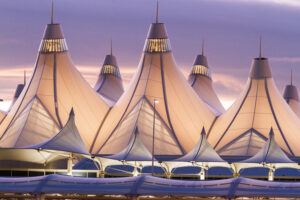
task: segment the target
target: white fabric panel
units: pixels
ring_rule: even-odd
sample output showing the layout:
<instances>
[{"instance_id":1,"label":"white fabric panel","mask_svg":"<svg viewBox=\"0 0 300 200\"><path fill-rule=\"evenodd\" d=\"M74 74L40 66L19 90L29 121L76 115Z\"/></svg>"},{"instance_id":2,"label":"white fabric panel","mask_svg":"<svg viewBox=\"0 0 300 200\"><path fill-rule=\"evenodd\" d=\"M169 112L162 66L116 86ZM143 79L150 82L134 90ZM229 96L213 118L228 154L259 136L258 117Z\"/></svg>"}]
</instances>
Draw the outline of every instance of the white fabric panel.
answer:
<instances>
[{"instance_id":1,"label":"white fabric panel","mask_svg":"<svg viewBox=\"0 0 300 200\"><path fill-rule=\"evenodd\" d=\"M106 98L107 98L115 102L118 100L123 93L124 91L122 81L119 77L111 75L99 75L99 77L94 89L100 94ZM102 88L99 90L100 86Z\"/></svg>"},{"instance_id":2,"label":"white fabric panel","mask_svg":"<svg viewBox=\"0 0 300 200\"><path fill-rule=\"evenodd\" d=\"M103 120L109 109L109 106L101 98L90 86L85 80L74 66L67 51L52 53L40 53L37 62L34 72L29 82L25 87L20 96L3 122L0 127L0 133L5 134L0 141L0 146L7 146L8 142L4 143L7 131L11 137L16 138L11 140L19 141L15 145L19 146L36 144L53 136L53 130L56 134L68 120L70 110L73 108L76 114L76 125L83 140L89 149ZM35 111L29 111L28 119L23 119L27 122L23 127L17 131L13 130L9 130L12 125L23 111L27 107L29 103L35 96L40 102ZM53 33L53 26L47 26L46 32ZM54 128L54 124L58 124L59 127ZM54 101L56 97L57 102Z\"/></svg>"},{"instance_id":3,"label":"white fabric panel","mask_svg":"<svg viewBox=\"0 0 300 200\"><path fill-rule=\"evenodd\" d=\"M295 142L300 139L295 133L300 129L300 122L299 120L286 103L277 90L271 77L266 79L249 79L248 83L240 98L220 117L217 120L209 135L208 139L211 143L221 155L237 155L252 156L257 153L262 144L262 139L259 138L257 134L252 133L249 135L245 135L242 139L237 140L238 137L252 128L262 135L261 138L268 138L268 133L271 127L273 128L277 142L284 150L292 155L292 153L288 147L289 145L295 155L299 155L300 151L299 145L297 146ZM239 112L238 110L242 103L243 99L245 100ZM247 90L251 87L248 96L247 94ZM221 137L220 143L218 142ZM256 135L257 137L252 137Z\"/></svg>"},{"instance_id":4,"label":"white fabric panel","mask_svg":"<svg viewBox=\"0 0 300 200\"><path fill-rule=\"evenodd\" d=\"M206 103L216 110L217 112L222 113L225 111L225 110L219 99L216 94L213 88L212 81L210 78L202 75L190 75L188 80L190 84L201 99Z\"/></svg>"},{"instance_id":5,"label":"white fabric panel","mask_svg":"<svg viewBox=\"0 0 300 200\"><path fill-rule=\"evenodd\" d=\"M145 96L153 106L153 100L158 98L159 102L156 106L156 109L161 119L164 123L171 131L173 137L177 139L184 152L189 152L199 139L199 135L203 126L208 130L215 118L215 114L207 106L197 95L190 86L176 65L173 57L172 52L168 52L150 53L144 52L141 59L138 69L130 85L111 111L100 130L98 136L95 140L95 143L91 152L103 154L109 152L113 153L117 147L108 146L108 141L119 127L122 121L127 117L139 100ZM141 137L153 135L148 121L142 129L137 129L144 132ZM139 124L148 120L140 117ZM149 140L144 143L149 148L150 144ZM132 129L127 134L132 135ZM161 134L164 138L165 141L165 134ZM163 141L160 137L158 141ZM169 149L170 153L174 149ZM175 155L177 152L173 152Z\"/></svg>"},{"instance_id":6,"label":"white fabric panel","mask_svg":"<svg viewBox=\"0 0 300 200\"><path fill-rule=\"evenodd\" d=\"M31 103L27 105L27 106L11 125L6 133L2 139L0 143L1 147L21 147L36 144L44 141L55 134L60 130L57 125L53 120L49 114L41 104L37 98L34 98Z\"/></svg>"},{"instance_id":7,"label":"white fabric panel","mask_svg":"<svg viewBox=\"0 0 300 200\"><path fill-rule=\"evenodd\" d=\"M71 111L69 119L65 126L61 129L59 133L58 133L53 137L46 141L39 144L27 147L25 148L30 149L39 149L52 150L63 151L82 154L89 155L88 151L87 151L84 143L82 140L75 124L75 116L73 111Z\"/></svg>"},{"instance_id":8,"label":"white fabric panel","mask_svg":"<svg viewBox=\"0 0 300 200\"><path fill-rule=\"evenodd\" d=\"M152 161L152 155L145 146L142 141L140 137L140 135L136 130L136 132L133 136L129 144L124 150L117 154L110 156L106 157L108 158L123 161Z\"/></svg>"},{"instance_id":9,"label":"white fabric panel","mask_svg":"<svg viewBox=\"0 0 300 200\"><path fill-rule=\"evenodd\" d=\"M114 154L119 152L128 147L128 144L130 144L130 141L134 136L135 131L137 131L140 139L150 152L152 152L153 126L153 116L154 110L151 106L146 99L142 99L130 113L126 117L120 124L107 143L104 147L101 152L103 154ZM166 124L156 113L155 124L155 155L181 155L181 152L169 128L164 124Z\"/></svg>"},{"instance_id":10,"label":"white fabric panel","mask_svg":"<svg viewBox=\"0 0 300 200\"><path fill-rule=\"evenodd\" d=\"M3 111L0 111L0 125L2 121L6 115L7 114Z\"/></svg>"}]
</instances>

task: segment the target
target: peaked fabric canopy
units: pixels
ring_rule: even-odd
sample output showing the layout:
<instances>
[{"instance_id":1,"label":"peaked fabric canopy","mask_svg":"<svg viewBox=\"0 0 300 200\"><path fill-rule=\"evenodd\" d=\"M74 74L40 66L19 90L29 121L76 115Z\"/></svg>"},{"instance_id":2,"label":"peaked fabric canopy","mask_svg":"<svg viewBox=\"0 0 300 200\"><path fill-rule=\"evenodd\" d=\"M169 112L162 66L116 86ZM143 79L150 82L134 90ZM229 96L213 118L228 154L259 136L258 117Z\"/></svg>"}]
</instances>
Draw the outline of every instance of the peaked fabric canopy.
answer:
<instances>
[{"instance_id":1,"label":"peaked fabric canopy","mask_svg":"<svg viewBox=\"0 0 300 200\"><path fill-rule=\"evenodd\" d=\"M23 89L24 89L25 85L26 84L18 84L14 94L14 96L12 100L12 102L9 109L10 111L12 107L17 100L18 98L21 94Z\"/></svg>"},{"instance_id":2,"label":"peaked fabric canopy","mask_svg":"<svg viewBox=\"0 0 300 200\"><path fill-rule=\"evenodd\" d=\"M237 173L240 169L244 168L259 167L267 167L273 169L286 167L284 168L298 168L299 170L299 165L290 159L288 157L275 141L274 133L272 128L271 128L269 136L269 138L265 144L258 153L253 156L250 158L233 164Z\"/></svg>"},{"instance_id":3,"label":"peaked fabric canopy","mask_svg":"<svg viewBox=\"0 0 300 200\"><path fill-rule=\"evenodd\" d=\"M117 63L116 57L111 53L110 55L106 55L103 66L102 67L98 79L94 88L100 95L112 101L116 102L123 93L124 91L121 75Z\"/></svg>"},{"instance_id":4,"label":"peaked fabric canopy","mask_svg":"<svg viewBox=\"0 0 300 200\"><path fill-rule=\"evenodd\" d=\"M175 63L164 23L154 23L150 27L141 60L136 73L126 91L115 105L102 126L98 136L95 140L91 152L103 154L112 154L117 153L124 149L137 128L140 137L148 150L152 149L153 121L155 111L155 155L180 155L185 152L190 151L199 139L199 133L203 126L208 130L216 116L197 95L189 85ZM159 103L154 104L154 100Z\"/></svg>"},{"instance_id":5,"label":"peaked fabric canopy","mask_svg":"<svg viewBox=\"0 0 300 200\"><path fill-rule=\"evenodd\" d=\"M193 65L192 69L188 78L188 81L195 91L204 102L216 112L221 113L223 113L225 110L215 92L213 88L212 81L210 73L206 56L202 55L197 55Z\"/></svg>"},{"instance_id":6,"label":"peaked fabric canopy","mask_svg":"<svg viewBox=\"0 0 300 200\"><path fill-rule=\"evenodd\" d=\"M286 101L291 108L296 114L299 118L300 116L300 105L298 93L297 87L291 84L290 85L286 85L283 96Z\"/></svg>"},{"instance_id":7,"label":"peaked fabric canopy","mask_svg":"<svg viewBox=\"0 0 300 200\"><path fill-rule=\"evenodd\" d=\"M85 145L82 139L81 138L77 128L75 124L75 117L73 109L72 109L70 113L69 118L65 126L60 131L58 134L46 141L36 145L30 146L24 148L31 149L41 149L52 150L63 151L81 154L89 155L89 153L86 149Z\"/></svg>"},{"instance_id":8,"label":"peaked fabric canopy","mask_svg":"<svg viewBox=\"0 0 300 200\"><path fill-rule=\"evenodd\" d=\"M50 162L56 161L57 160L69 158L73 154L82 156L86 156L90 155L85 146L79 134L75 124L75 116L73 110L69 114L69 119L66 124L63 128L58 134L46 141L35 145L19 148L0 148L0 160L2 160L0 167L1 166L7 164L2 161L8 161L26 162L36 164L41 164L45 165ZM15 164L14 166L15 168L19 165ZM20 164L24 167L24 163Z\"/></svg>"},{"instance_id":9,"label":"peaked fabric canopy","mask_svg":"<svg viewBox=\"0 0 300 200\"><path fill-rule=\"evenodd\" d=\"M220 157L211 146L208 142L206 137L206 133L203 127L201 134L200 140L199 141L193 148L190 152L183 156L177 159L165 162L164 163L170 171L171 172L173 168L189 166L211 167L221 166L224 167L230 167L229 164Z\"/></svg>"},{"instance_id":10,"label":"peaked fabric canopy","mask_svg":"<svg viewBox=\"0 0 300 200\"><path fill-rule=\"evenodd\" d=\"M284 151L293 156L300 156L300 146L298 142L300 139L300 134L296 134L300 131L300 120L289 107L278 91L274 83L267 58L258 57L253 60L252 65L247 84L241 95L229 109L221 116L217 120L208 135L208 140L219 154L230 156L253 156L263 147L267 139L270 128L273 127L275 137L278 144Z\"/></svg>"},{"instance_id":11,"label":"peaked fabric canopy","mask_svg":"<svg viewBox=\"0 0 300 200\"><path fill-rule=\"evenodd\" d=\"M136 130L136 132L133 136L129 144L124 150L117 154L110 156L105 157L108 158L123 161L152 161L152 155L145 146L140 138L138 130Z\"/></svg>"},{"instance_id":12,"label":"peaked fabric canopy","mask_svg":"<svg viewBox=\"0 0 300 200\"><path fill-rule=\"evenodd\" d=\"M5 112L0 110L0 124L1 124L3 119L5 118L6 114Z\"/></svg>"},{"instance_id":13,"label":"peaked fabric canopy","mask_svg":"<svg viewBox=\"0 0 300 200\"><path fill-rule=\"evenodd\" d=\"M87 147L90 147L99 127L109 108L108 106L90 86L77 70L72 63L62 31L60 24L48 24L45 30L44 37L41 43L38 58L32 76L12 108L1 124L0 129L1 136L0 143L0 147L20 147L32 145L45 141L55 135L63 126L67 122L71 108L77 113L76 120L76 125L83 140Z\"/></svg>"},{"instance_id":14,"label":"peaked fabric canopy","mask_svg":"<svg viewBox=\"0 0 300 200\"><path fill-rule=\"evenodd\" d=\"M250 163L294 163L293 161L288 158L288 157L275 141L273 129L271 128L270 132L269 137L266 143L258 153L252 157L246 160L245 160L241 162Z\"/></svg>"}]
</instances>

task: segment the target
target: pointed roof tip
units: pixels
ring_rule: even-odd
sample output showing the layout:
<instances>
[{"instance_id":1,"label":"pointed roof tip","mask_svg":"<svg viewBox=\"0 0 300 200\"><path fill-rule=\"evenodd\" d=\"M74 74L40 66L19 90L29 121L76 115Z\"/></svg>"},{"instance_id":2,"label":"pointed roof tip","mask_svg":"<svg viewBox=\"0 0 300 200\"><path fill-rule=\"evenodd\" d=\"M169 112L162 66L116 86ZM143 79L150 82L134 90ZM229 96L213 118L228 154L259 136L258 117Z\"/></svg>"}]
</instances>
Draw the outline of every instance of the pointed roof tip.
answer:
<instances>
[{"instance_id":1,"label":"pointed roof tip","mask_svg":"<svg viewBox=\"0 0 300 200\"><path fill-rule=\"evenodd\" d=\"M26 70L24 70L24 87L26 84Z\"/></svg>"},{"instance_id":2,"label":"pointed roof tip","mask_svg":"<svg viewBox=\"0 0 300 200\"><path fill-rule=\"evenodd\" d=\"M293 69L291 69L290 80L290 85L293 85Z\"/></svg>"},{"instance_id":3,"label":"pointed roof tip","mask_svg":"<svg viewBox=\"0 0 300 200\"><path fill-rule=\"evenodd\" d=\"M259 58L262 58L262 38L260 35L259 42Z\"/></svg>"},{"instance_id":4,"label":"pointed roof tip","mask_svg":"<svg viewBox=\"0 0 300 200\"><path fill-rule=\"evenodd\" d=\"M159 4L158 0L157 0L156 5L156 23L158 23L158 14L159 8Z\"/></svg>"},{"instance_id":5,"label":"pointed roof tip","mask_svg":"<svg viewBox=\"0 0 300 200\"><path fill-rule=\"evenodd\" d=\"M274 137L274 132L272 126L269 133L269 137L271 137L269 138Z\"/></svg>"},{"instance_id":6,"label":"pointed roof tip","mask_svg":"<svg viewBox=\"0 0 300 200\"><path fill-rule=\"evenodd\" d=\"M69 114L69 118L75 116L74 110L72 106L70 113Z\"/></svg>"},{"instance_id":7,"label":"pointed roof tip","mask_svg":"<svg viewBox=\"0 0 300 200\"><path fill-rule=\"evenodd\" d=\"M202 54L204 57L204 42L205 42L203 38L202 43Z\"/></svg>"},{"instance_id":8,"label":"pointed roof tip","mask_svg":"<svg viewBox=\"0 0 300 200\"><path fill-rule=\"evenodd\" d=\"M110 39L110 54L112 57L112 39Z\"/></svg>"},{"instance_id":9,"label":"pointed roof tip","mask_svg":"<svg viewBox=\"0 0 300 200\"><path fill-rule=\"evenodd\" d=\"M203 126L201 133L201 135L206 135L206 132L204 127Z\"/></svg>"},{"instance_id":10,"label":"pointed roof tip","mask_svg":"<svg viewBox=\"0 0 300 200\"><path fill-rule=\"evenodd\" d=\"M52 0L51 14L51 24L53 24L53 20L54 8L54 0Z\"/></svg>"}]
</instances>

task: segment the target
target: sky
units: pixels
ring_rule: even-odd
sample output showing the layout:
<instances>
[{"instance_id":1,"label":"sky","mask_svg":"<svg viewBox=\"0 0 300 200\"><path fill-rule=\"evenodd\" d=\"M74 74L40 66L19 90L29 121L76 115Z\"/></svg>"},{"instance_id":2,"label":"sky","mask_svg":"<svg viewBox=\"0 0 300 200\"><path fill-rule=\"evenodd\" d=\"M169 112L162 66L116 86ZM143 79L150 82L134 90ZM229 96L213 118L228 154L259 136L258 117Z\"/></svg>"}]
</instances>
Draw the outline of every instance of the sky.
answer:
<instances>
[{"instance_id":1,"label":"sky","mask_svg":"<svg viewBox=\"0 0 300 200\"><path fill-rule=\"evenodd\" d=\"M262 55L269 58L275 83L281 93L285 85L289 83L291 68L294 72L293 84L300 87L300 0L159 0L159 22L165 22L177 65L186 76L189 72L196 55L201 52L201 41L205 39L205 55L207 56L216 92L226 108L231 105L245 87L252 59L258 56L259 37L262 36ZM125 86L127 85L136 69L140 59L144 43L149 26L155 19L155 0L54 0L55 6L54 22L61 23L73 62L89 83L93 86L96 80L105 56L110 50L110 39L113 39L113 50L117 58ZM0 105L0 109L7 109L17 84L23 82L23 70L26 69L28 78L32 71L37 57L38 49L46 23L50 23L51 0L0 0L0 98L5 99Z\"/></svg>"}]
</instances>

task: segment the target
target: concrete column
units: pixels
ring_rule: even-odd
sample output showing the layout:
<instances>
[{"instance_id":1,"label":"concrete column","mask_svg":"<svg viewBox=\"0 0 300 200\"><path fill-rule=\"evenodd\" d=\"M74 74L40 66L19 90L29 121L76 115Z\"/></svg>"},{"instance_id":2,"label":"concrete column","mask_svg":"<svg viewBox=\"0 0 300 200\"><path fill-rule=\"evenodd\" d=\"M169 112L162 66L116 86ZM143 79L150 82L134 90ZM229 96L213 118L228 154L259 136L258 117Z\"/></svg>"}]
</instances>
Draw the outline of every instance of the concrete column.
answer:
<instances>
[{"instance_id":1,"label":"concrete column","mask_svg":"<svg viewBox=\"0 0 300 200\"><path fill-rule=\"evenodd\" d=\"M268 181L274 181L274 172L275 170L271 168L270 167L268 177Z\"/></svg>"},{"instance_id":2,"label":"concrete column","mask_svg":"<svg viewBox=\"0 0 300 200\"><path fill-rule=\"evenodd\" d=\"M201 168L201 170L199 174L200 178L200 180L205 180L205 169L203 168Z\"/></svg>"},{"instance_id":3,"label":"concrete column","mask_svg":"<svg viewBox=\"0 0 300 200\"><path fill-rule=\"evenodd\" d=\"M69 157L67 163L67 175L72 176L72 173L73 161L72 157Z\"/></svg>"}]
</instances>

